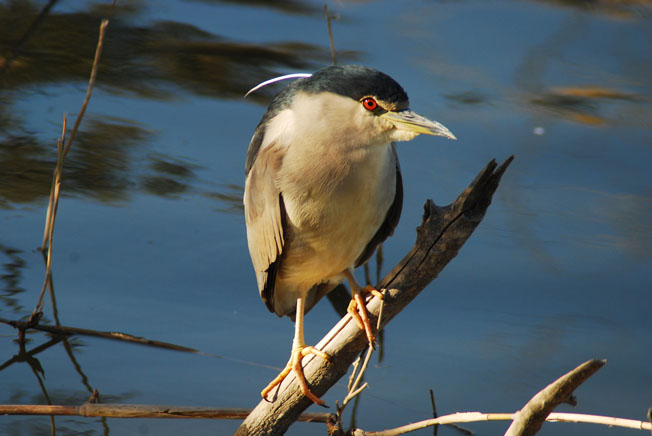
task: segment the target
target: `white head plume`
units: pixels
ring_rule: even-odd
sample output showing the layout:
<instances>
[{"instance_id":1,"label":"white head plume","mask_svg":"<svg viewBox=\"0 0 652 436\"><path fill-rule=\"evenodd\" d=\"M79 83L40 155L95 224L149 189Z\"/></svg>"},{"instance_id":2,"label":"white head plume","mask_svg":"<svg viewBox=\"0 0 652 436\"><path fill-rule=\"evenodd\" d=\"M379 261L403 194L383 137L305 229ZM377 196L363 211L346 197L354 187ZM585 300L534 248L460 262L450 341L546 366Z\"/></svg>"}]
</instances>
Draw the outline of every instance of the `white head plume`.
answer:
<instances>
[{"instance_id":1,"label":"white head plume","mask_svg":"<svg viewBox=\"0 0 652 436\"><path fill-rule=\"evenodd\" d=\"M257 85L248 91L244 96L246 98L250 94L254 92L263 87L276 82L284 80L300 78L306 78L311 76L313 74L307 73L292 73L294 74L289 74L273 78L265 81Z\"/></svg>"}]
</instances>

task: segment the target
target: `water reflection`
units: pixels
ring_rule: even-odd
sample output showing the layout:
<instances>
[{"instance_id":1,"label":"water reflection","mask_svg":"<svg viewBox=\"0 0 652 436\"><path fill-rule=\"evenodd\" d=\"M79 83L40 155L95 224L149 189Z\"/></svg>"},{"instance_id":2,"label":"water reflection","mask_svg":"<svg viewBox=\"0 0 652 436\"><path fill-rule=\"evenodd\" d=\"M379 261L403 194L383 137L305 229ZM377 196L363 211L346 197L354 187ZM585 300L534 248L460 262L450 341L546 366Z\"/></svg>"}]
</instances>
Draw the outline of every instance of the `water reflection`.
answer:
<instances>
[{"instance_id":1,"label":"water reflection","mask_svg":"<svg viewBox=\"0 0 652 436\"><path fill-rule=\"evenodd\" d=\"M602 115L607 104L620 101L631 102L642 101L642 98L630 93L608 88L590 86L588 87L562 87L544 91L531 99L532 103L550 110L563 118L588 125L600 125L617 121L617 118L608 119L606 115Z\"/></svg>"},{"instance_id":2,"label":"water reflection","mask_svg":"<svg viewBox=\"0 0 652 436\"><path fill-rule=\"evenodd\" d=\"M106 36L98 81L98 85L112 88L148 98L163 99L172 97L176 92L173 88L180 87L189 92L223 98L240 98L252 85L277 75L280 69L309 70L330 61L330 54L324 47L295 41L282 42L264 45L231 41L189 24L169 21L144 25L131 22L130 17L139 15L144 5L138 3L117 9L111 21L111 30ZM24 42L26 30L40 12L33 1L0 3L0 40L15 42L0 47L1 85L5 91L22 87L72 81L85 82L88 77L100 22L106 10L91 3L87 12L65 13L51 12L28 37Z\"/></svg>"},{"instance_id":3,"label":"water reflection","mask_svg":"<svg viewBox=\"0 0 652 436\"><path fill-rule=\"evenodd\" d=\"M221 186L222 191L218 192L210 192L204 193L205 196L216 199L224 205L217 209L222 212L242 215L244 212L244 206L242 200L245 186L233 184L225 184Z\"/></svg>"},{"instance_id":4,"label":"water reflection","mask_svg":"<svg viewBox=\"0 0 652 436\"><path fill-rule=\"evenodd\" d=\"M70 151L63 170L63 177L65 185L65 195L80 194L103 201L113 201L124 200L129 196L130 180L134 176L130 171L134 164L133 153L134 148L140 145L150 134L146 129L125 120L107 118L106 120L86 119L83 130L78 133L75 144ZM35 136L9 136L0 140L0 167L4 168L0 176L0 206L7 206L11 203L30 203L41 200L49 195L52 173L56 163L56 143L44 144Z\"/></svg>"},{"instance_id":5,"label":"water reflection","mask_svg":"<svg viewBox=\"0 0 652 436\"><path fill-rule=\"evenodd\" d=\"M652 2L648 0L635 0L631 1L613 0L535 0L544 3L548 3L560 7L576 9L586 12L595 13L616 19L632 19L649 15L650 11L649 6Z\"/></svg>"},{"instance_id":6,"label":"water reflection","mask_svg":"<svg viewBox=\"0 0 652 436\"><path fill-rule=\"evenodd\" d=\"M142 182L144 191L150 194L169 197L186 192L190 189L190 185L195 177L194 170L198 166L184 162L179 159L172 158L159 154L149 156L150 162L148 166L154 174L144 175Z\"/></svg>"},{"instance_id":7,"label":"water reflection","mask_svg":"<svg viewBox=\"0 0 652 436\"><path fill-rule=\"evenodd\" d=\"M144 25L135 19L145 10L145 3L119 4L114 11L103 2L90 3L85 11L71 13L59 12L49 3L41 10L36 1L0 3L0 69L0 160L0 167L5 168L0 177L0 207L10 207L10 203L31 203L42 199L47 195L55 160L55 143L45 144L27 129L20 113L10 109L25 90L66 83L85 83L88 78L100 20L108 14L112 15L110 30L106 35L97 86L150 99L162 100L171 98L182 90L196 95L240 99L251 85L277 75L283 70L313 70L331 59L326 47L295 41L262 44L230 41L189 24L169 21ZM154 174L140 175L132 151L150 138L153 134L145 127L124 119L87 119L64 168L65 193L85 195L101 201L122 201L128 198L128 191L135 185L154 195L168 196L187 192L193 182L192 167L169 156L158 156L148 167ZM271 3L257 2L251 4L304 14L315 12L315 7L294 1ZM268 103L270 88L249 97L254 101ZM228 187L222 199L234 200ZM342 54L348 60L356 56L353 51Z\"/></svg>"},{"instance_id":8,"label":"water reflection","mask_svg":"<svg viewBox=\"0 0 652 436\"><path fill-rule=\"evenodd\" d=\"M0 252L5 257L2 260L2 270L0 273L0 311L7 311L15 314L21 312L23 308L19 301L19 295L25 292L24 288L19 285L22 279L22 272L26 265L25 261L22 257L22 251L5 245L0 242Z\"/></svg>"},{"instance_id":9,"label":"water reflection","mask_svg":"<svg viewBox=\"0 0 652 436\"><path fill-rule=\"evenodd\" d=\"M216 4L220 3L227 4L234 4L251 7L258 7L272 9L291 14L299 14L303 15L321 13L323 9L322 7L305 1L297 0L278 0L274 1L260 0L186 0L188 1L212 4Z\"/></svg>"}]
</instances>

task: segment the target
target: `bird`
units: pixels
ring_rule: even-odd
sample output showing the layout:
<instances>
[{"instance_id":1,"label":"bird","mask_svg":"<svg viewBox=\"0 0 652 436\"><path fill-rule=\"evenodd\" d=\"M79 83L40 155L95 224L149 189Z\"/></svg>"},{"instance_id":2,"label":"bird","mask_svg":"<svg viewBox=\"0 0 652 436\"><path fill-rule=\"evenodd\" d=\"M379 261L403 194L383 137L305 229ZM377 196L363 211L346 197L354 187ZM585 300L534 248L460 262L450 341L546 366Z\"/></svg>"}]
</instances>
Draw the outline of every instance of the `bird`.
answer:
<instances>
[{"instance_id":1,"label":"bird","mask_svg":"<svg viewBox=\"0 0 652 436\"><path fill-rule=\"evenodd\" d=\"M345 279L349 282L352 298L348 311L364 331L370 344L374 345L375 335L369 323L364 298L370 293L382 299L382 293L369 286L363 288L355 280L353 270L367 261L380 243L392 234L399 221L403 199L403 184L395 142L411 140L421 134L457 139L447 127L410 110L408 97L401 85L388 75L370 67L354 65L324 67L313 74L302 74L278 93L269 105L256 128L249 144L245 166L244 208L248 246L260 295L270 312L291 318L296 323L290 358L284 369L261 393L263 399L293 371L304 395L316 404L325 406L324 402L309 389L301 364L302 358L311 353L329 361L327 353L305 344L304 336L304 315L325 295Z\"/></svg>"}]
</instances>

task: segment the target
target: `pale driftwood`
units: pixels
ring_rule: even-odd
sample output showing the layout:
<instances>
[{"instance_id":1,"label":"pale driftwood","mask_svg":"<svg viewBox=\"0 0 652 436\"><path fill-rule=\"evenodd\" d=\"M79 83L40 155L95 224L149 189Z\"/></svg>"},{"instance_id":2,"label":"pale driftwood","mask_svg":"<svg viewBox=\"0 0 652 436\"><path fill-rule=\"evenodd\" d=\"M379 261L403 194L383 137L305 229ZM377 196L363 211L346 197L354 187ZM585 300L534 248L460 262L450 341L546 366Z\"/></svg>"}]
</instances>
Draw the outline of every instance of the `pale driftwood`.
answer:
<instances>
[{"instance_id":1,"label":"pale driftwood","mask_svg":"<svg viewBox=\"0 0 652 436\"><path fill-rule=\"evenodd\" d=\"M510 157L500 167L493 159L452 205L438 208L431 199L426 202L422 225L417 230L417 240L415 245L399 264L379 283L377 287L387 289L381 329L390 321L431 282L457 253L483 218L503 174L514 157ZM345 374L351 364L367 345L365 334L348 314L315 346L332 356L329 362L309 356L304 359L304 371L311 389L316 395L321 396ZM289 375L270 401L262 400L236 431L235 435L281 435L312 402L302 394L294 375ZM371 319L377 318L380 307L379 299L374 298L367 305Z\"/></svg>"},{"instance_id":2,"label":"pale driftwood","mask_svg":"<svg viewBox=\"0 0 652 436\"><path fill-rule=\"evenodd\" d=\"M501 413L460 412L422 421L391 429L376 431L366 431L359 429L352 430L352 436L397 436L436 425L445 425L474 422L495 421L502 421L513 420L517 414ZM586 423L641 430L652 430L652 424L643 421L613 417L570 413L553 413L549 414L545 421L550 422L581 423Z\"/></svg>"},{"instance_id":3,"label":"pale driftwood","mask_svg":"<svg viewBox=\"0 0 652 436\"><path fill-rule=\"evenodd\" d=\"M124 418L162 418L205 419L243 419L250 413L252 409L245 409L174 406L138 404L112 404L86 403L80 406L70 405L0 405L0 415L43 415L97 417ZM303 413L298 417L298 421L325 423L333 416L328 413Z\"/></svg>"},{"instance_id":4,"label":"pale driftwood","mask_svg":"<svg viewBox=\"0 0 652 436\"><path fill-rule=\"evenodd\" d=\"M514 421L510 426L504 436L532 436L536 434L546 420L549 414L560 404L566 402L574 402L572 395L574 390L604 365L607 361L594 359L585 362L561 377L536 394L520 411L516 412Z\"/></svg>"}]
</instances>

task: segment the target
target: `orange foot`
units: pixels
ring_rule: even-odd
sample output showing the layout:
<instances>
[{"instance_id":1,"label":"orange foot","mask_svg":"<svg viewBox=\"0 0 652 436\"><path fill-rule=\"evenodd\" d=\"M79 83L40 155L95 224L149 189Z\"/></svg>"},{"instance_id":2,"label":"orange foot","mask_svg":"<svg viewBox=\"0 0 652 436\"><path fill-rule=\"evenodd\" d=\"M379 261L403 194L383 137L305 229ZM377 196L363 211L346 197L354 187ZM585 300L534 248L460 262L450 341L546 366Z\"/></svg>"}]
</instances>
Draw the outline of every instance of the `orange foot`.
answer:
<instances>
[{"instance_id":1,"label":"orange foot","mask_svg":"<svg viewBox=\"0 0 652 436\"><path fill-rule=\"evenodd\" d=\"M351 314L361 329L365 331L367 337L370 344L373 346L375 345L375 335L371 328L365 303L363 294L371 294L381 299L382 300L384 298L383 293L369 285L365 286L367 287L361 289L357 292L352 292L352 299L346 311Z\"/></svg>"},{"instance_id":2,"label":"orange foot","mask_svg":"<svg viewBox=\"0 0 652 436\"><path fill-rule=\"evenodd\" d=\"M261 393L261 395L265 400L271 390L282 382L288 375L291 371L294 372L301 387L303 394L317 404L321 406L327 407L325 402L311 392L307 384L301 364L302 358L309 354L314 354L328 361L330 360L330 357L325 353L311 346L303 346L292 350L291 357L286 366L277 377L264 388Z\"/></svg>"}]
</instances>

